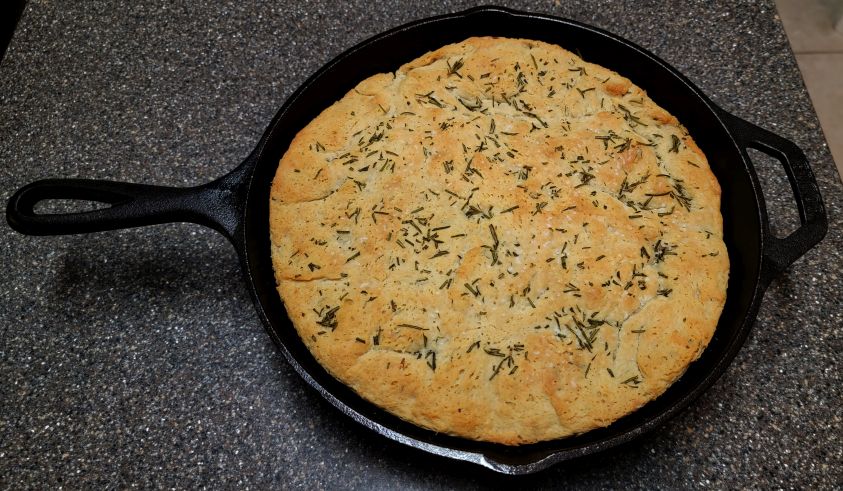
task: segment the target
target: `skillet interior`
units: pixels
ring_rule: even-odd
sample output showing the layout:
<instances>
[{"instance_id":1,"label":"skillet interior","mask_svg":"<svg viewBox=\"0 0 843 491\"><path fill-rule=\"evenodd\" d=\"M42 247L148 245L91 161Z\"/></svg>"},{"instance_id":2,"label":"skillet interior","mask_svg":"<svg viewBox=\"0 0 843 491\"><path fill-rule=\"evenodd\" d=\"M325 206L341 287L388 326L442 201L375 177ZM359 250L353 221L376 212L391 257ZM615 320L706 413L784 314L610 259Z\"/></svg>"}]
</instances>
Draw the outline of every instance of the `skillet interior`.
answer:
<instances>
[{"instance_id":1,"label":"skillet interior","mask_svg":"<svg viewBox=\"0 0 843 491\"><path fill-rule=\"evenodd\" d=\"M743 342L754 318L762 290L759 282L764 233L757 178L719 116L720 111L686 79L652 55L608 33L570 21L491 8L483 8L460 14L428 19L384 33L340 55L305 82L276 115L259 148L254 173L249 185L244 224L244 270L249 277L258 309L271 336L300 375L340 410L382 435L432 453L475 462L505 473L530 473L559 461L583 456L622 444L657 426L689 404L723 372ZM706 155L722 189L721 209L724 220L724 239L730 255L731 268L726 303L712 341L700 359L662 396L604 429L595 430L576 437L516 447L470 441L428 431L405 422L368 403L330 375L316 362L299 338L278 296L271 264L268 219L269 188L279 160L296 133L331 103L340 98L361 80L376 73L390 71L428 51L476 35L488 35L529 38L554 43L580 54L588 62L596 63L624 75L646 91L654 101L676 116L687 128Z\"/></svg>"}]
</instances>

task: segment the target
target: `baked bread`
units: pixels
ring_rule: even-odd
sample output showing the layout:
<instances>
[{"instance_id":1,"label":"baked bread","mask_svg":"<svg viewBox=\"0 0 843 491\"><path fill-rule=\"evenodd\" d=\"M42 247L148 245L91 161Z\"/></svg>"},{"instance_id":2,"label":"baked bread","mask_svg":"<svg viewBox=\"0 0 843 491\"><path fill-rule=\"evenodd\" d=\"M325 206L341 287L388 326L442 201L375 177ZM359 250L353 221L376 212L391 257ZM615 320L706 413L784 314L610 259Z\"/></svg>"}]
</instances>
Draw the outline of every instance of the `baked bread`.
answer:
<instances>
[{"instance_id":1,"label":"baked bread","mask_svg":"<svg viewBox=\"0 0 843 491\"><path fill-rule=\"evenodd\" d=\"M585 61L558 46L529 40L477 37L430 52L392 72L368 77L300 131L281 160L271 188L270 225L273 264L281 298L304 344L331 374L373 403L414 424L451 435L512 445L565 437L607 425L662 394L704 350L714 331L725 300L729 261L722 237L720 188L704 156L684 127L624 76Z\"/></svg>"}]
</instances>

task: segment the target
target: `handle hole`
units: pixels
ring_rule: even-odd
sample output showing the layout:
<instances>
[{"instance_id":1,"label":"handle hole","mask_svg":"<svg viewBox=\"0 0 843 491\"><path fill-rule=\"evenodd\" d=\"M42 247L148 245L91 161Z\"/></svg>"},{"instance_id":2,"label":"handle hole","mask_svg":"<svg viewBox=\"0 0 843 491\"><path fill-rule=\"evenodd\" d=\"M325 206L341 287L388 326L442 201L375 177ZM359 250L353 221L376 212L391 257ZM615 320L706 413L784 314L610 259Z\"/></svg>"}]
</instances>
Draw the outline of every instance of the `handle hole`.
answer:
<instances>
[{"instance_id":1,"label":"handle hole","mask_svg":"<svg viewBox=\"0 0 843 491\"><path fill-rule=\"evenodd\" d=\"M33 208L34 213L38 215L55 215L90 212L111 207L110 203L89 200L75 199L44 199L36 203Z\"/></svg>"},{"instance_id":2,"label":"handle hole","mask_svg":"<svg viewBox=\"0 0 843 491\"><path fill-rule=\"evenodd\" d=\"M800 221L796 201L786 173L782 164L775 158L759 150L750 147L747 151L756 171L761 187L767 209L771 232L776 238L785 238L800 227Z\"/></svg>"}]
</instances>

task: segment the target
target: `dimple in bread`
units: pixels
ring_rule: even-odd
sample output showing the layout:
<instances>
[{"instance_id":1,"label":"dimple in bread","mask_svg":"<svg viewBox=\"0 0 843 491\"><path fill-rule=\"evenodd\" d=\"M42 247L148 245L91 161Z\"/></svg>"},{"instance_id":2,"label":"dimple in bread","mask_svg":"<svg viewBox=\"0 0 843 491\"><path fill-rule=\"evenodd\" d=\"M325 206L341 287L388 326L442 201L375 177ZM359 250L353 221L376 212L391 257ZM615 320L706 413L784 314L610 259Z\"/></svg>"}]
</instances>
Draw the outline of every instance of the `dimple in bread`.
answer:
<instances>
[{"instance_id":1,"label":"dimple in bread","mask_svg":"<svg viewBox=\"0 0 843 491\"><path fill-rule=\"evenodd\" d=\"M416 425L456 436L513 445L565 437L608 425L663 393L698 358L712 337L725 300L729 261L723 241L719 186L704 156L684 127L629 80L554 45L530 40L478 37L432 51L390 73L370 76L300 130L281 160L271 188L270 223L273 265L281 299L303 342L327 371L371 402Z\"/></svg>"}]
</instances>

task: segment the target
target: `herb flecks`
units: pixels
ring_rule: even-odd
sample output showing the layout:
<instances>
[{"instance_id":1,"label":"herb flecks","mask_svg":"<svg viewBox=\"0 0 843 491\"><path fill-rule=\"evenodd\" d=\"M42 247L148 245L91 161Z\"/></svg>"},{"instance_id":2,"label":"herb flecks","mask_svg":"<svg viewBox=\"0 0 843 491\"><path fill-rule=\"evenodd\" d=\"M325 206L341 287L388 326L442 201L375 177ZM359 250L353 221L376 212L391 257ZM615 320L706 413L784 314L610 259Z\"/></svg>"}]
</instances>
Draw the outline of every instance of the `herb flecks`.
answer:
<instances>
[{"instance_id":1,"label":"herb flecks","mask_svg":"<svg viewBox=\"0 0 843 491\"><path fill-rule=\"evenodd\" d=\"M404 328L409 328L414 330L425 331L430 330L427 328L411 324L403 323L400 324L396 324L398 325L395 327Z\"/></svg>"},{"instance_id":2,"label":"herb flecks","mask_svg":"<svg viewBox=\"0 0 843 491\"><path fill-rule=\"evenodd\" d=\"M430 368L434 371L436 370L436 352L431 350L429 350L425 353L424 357L426 361L427 366Z\"/></svg>"},{"instance_id":3,"label":"herb flecks","mask_svg":"<svg viewBox=\"0 0 843 491\"><path fill-rule=\"evenodd\" d=\"M653 258L653 262L656 263L664 262L667 256L673 255L677 255L676 251L676 246L663 241L660 239L654 244L653 249L654 253Z\"/></svg>"},{"instance_id":4,"label":"herb flecks","mask_svg":"<svg viewBox=\"0 0 843 491\"><path fill-rule=\"evenodd\" d=\"M321 319L317 321L318 325L331 329L332 332L336 329L338 325L338 321L336 317L336 314L340 307L341 306L337 306L330 309L323 314L316 313L317 315L321 315Z\"/></svg>"},{"instance_id":5,"label":"herb flecks","mask_svg":"<svg viewBox=\"0 0 843 491\"><path fill-rule=\"evenodd\" d=\"M457 97L458 102L463 106L470 111L477 111L483 108L482 100L478 97L473 101L465 99L461 97Z\"/></svg>"},{"instance_id":6,"label":"herb flecks","mask_svg":"<svg viewBox=\"0 0 843 491\"><path fill-rule=\"evenodd\" d=\"M448 65L447 75L450 76L455 75L462 79L462 75L458 72L464 65L463 59L461 57L452 64L446 60L446 64Z\"/></svg>"},{"instance_id":7,"label":"herb flecks","mask_svg":"<svg viewBox=\"0 0 843 491\"><path fill-rule=\"evenodd\" d=\"M645 204L649 204L651 199L657 197L662 197L667 196L674 200L687 211L690 211L692 200L691 196L688 195L684 186L684 181L678 179L672 178L672 188L671 190L658 193L644 193L648 198ZM669 215L673 213L675 208L671 208L668 212L661 212L657 215L661 217Z\"/></svg>"},{"instance_id":8,"label":"herb flecks","mask_svg":"<svg viewBox=\"0 0 843 491\"><path fill-rule=\"evenodd\" d=\"M360 256L361 253L359 251L357 252L348 258L346 259L346 263L350 262Z\"/></svg>"},{"instance_id":9,"label":"herb flecks","mask_svg":"<svg viewBox=\"0 0 843 491\"><path fill-rule=\"evenodd\" d=\"M672 134L671 136L672 144L671 148L668 150L669 152L678 153L681 140L676 135Z\"/></svg>"},{"instance_id":10,"label":"herb flecks","mask_svg":"<svg viewBox=\"0 0 843 491\"><path fill-rule=\"evenodd\" d=\"M649 126L644 123L627 108L621 104L616 105L623 113L625 118L630 125L630 126L634 126L638 125L643 126Z\"/></svg>"},{"instance_id":11,"label":"herb flecks","mask_svg":"<svg viewBox=\"0 0 843 491\"><path fill-rule=\"evenodd\" d=\"M631 388L638 388L642 381L638 375L634 376L632 376L621 382L621 384ZM613 373L612 376L614 377Z\"/></svg>"},{"instance_id":12,"label":"herb flecks","mask_svg":"<svg viewBox=\"0 0 843 491\"><path fill-rule=\"evenodd\" d=\"M466 282L465 284L464 282L464 287L475 297L479 297L480 293L479 288L471 284Z\"/></svg>"},{"instance_id":13,"label":"herb flecks","mask_svg":"<svg viewBox=\"0 0 843 491\"><path fill-rule=\"evenodd\" d=\"M416 99L418 103L423 104L421 103L429 104L435 106L439 108L444 108L446 105L435 97L434 91L431 91L425 94L416 94Z\"/></svg>"},{"instance_id":14,"label":"herb flecks","mask_svg":"<svg viewBox=\"0 0 843 491\"><path fill-rule=\"evenodd\" d=\"M639 186L647 182L650 177L650 173L646 173L636 181L630 182L626 175L623 180L617 196L619 200L623 200L624 196L628 193L632 192Z\"/></svg>"},{"instance_id":15,"label":"herb flecks","mask_svg":"<svg viewBox=\"0 0 843 491\"><path fill-rule=\"evenodd\" d=\"M496 230L493 224L489 224L489 229L492 239L492 246L482 246L490 249L491 259L491 266L495 266L497 264L501 264L498 257L498 251L500 243L497 235Z\"/></svg>"},{"instance_id":16,"label":"herb flecks","mask_svg":"<svg viewBox=\"0 0 843 491\"><path fill-rule=\"evenodd\" d=\"M594 86L590 88L582 89L577 88L577 90L580 94L582 98L585 98L585 95L587 92L595 90Z\"/></svg>"},{"instance_id":17,"label":"herb flecks","mask_svg":"<svg viewBox=\"0 0 843 491\"><path fill-rule=\"evenodd\" d=\"M488 346L483 348L483 352L487 355L493 357L494 361L489 379L490 381L502 373L509 375L515 374L519 367L516 359L520 358L527 361L527 352L523 343L514 343L514 344L506 346L505 351L498 347ZM474 345L469 350L470 353ZM479 348L479 343L476 344Z\"/></svg>"}]
</instances>

